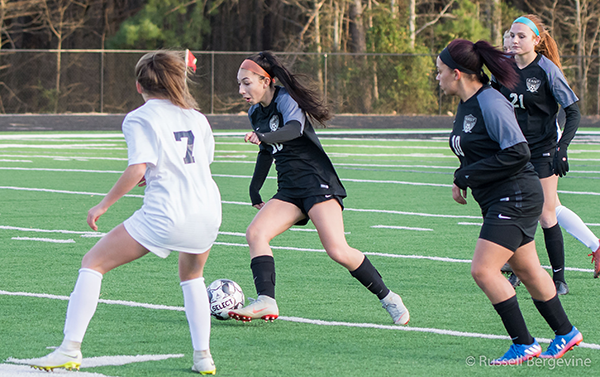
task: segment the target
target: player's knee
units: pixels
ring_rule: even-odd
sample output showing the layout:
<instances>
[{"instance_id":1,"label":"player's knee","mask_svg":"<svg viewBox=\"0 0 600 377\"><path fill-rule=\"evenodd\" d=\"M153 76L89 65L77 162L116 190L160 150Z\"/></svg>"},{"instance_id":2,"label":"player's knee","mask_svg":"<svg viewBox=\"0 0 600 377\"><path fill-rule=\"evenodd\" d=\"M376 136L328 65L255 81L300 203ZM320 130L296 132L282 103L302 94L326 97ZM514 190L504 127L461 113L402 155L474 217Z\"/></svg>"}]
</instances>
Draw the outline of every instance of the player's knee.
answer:
<instances>
[{"instance_id":1,"label":"player's knee","mask_svg":"<svg viewBox=\"0 0 600 377\"><path fill-rule=\"evenodd\" d=\"M350 257L350 247L346 245L340 244L336 244L334 245L329 245L325 248L328 255L331 259L340 264L344 265L348 264L348 261Z\"/></svg>"},{"instance_id":2,"label":"player's knee","mask_svg":"<svg viewBox=\"0 0 600 377\"><path fill-rule=\"evenodd\" d=\"M484 285L487 280L489 277L489 271L484 267L476 265L472 265L471 268L471 275L476 283L480 286Z\"/></svg>"},{"instance_id":3,"label":"player's knee","mask_svg":"<svg viewBox=\"0 0 600 377\"><path fill-rule=\"evenodd\" d=\"M268 236L264 230L252 224L249 225L246 231L246 239L248 244L250 245L254 245L261 242L267 242L267 244L270 240Z\"/></svg>"}]
</instances>

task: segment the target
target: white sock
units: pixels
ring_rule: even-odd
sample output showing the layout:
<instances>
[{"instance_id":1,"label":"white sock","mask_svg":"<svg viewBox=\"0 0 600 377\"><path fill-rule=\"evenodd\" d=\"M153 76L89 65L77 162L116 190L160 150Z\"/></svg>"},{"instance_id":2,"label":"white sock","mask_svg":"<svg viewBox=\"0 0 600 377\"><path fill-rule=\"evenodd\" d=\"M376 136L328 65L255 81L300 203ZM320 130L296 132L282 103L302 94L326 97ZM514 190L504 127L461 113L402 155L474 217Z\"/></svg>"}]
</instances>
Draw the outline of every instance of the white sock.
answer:
<instances>
[{"instance_id":1,"label":"white sock","mask_svg":"<svg viewBox=\"0 0 600 377\"><path fill-rule=\"evenodd\" d=\"M556 209L556 214L559 225L563 228L570 234L594 252L600 247L600 241L588 227L587 227L579 216L571 210L564 206L558 206Z\"/></svg>"},{"instance_id":2,"label":"white sock","mask_svg":"<svg viewBox=\"0 0 600 377\"><path fill-rule=\"evenodd\" d=\"M183 292L185 312L189 325L193 348L195 351L208 350L209 348L210 331L211 325L210 311L208 295L204 283L204 277L185 281L180 283Z\"/></svg>"},{"instance_id":3,"label":"white sock","mask_svg":"<svg viewBox=\"0 0 600 377\"><path fill-rule=\"evenodd\" d=\"M79 269L79 275L73 291L70 297L66 317L64 330L65 340L67 340L81 343L90 321L96 310L99 298L102 279L103 275L95 270L84 268Z\"/></svg>"}]
</instances>

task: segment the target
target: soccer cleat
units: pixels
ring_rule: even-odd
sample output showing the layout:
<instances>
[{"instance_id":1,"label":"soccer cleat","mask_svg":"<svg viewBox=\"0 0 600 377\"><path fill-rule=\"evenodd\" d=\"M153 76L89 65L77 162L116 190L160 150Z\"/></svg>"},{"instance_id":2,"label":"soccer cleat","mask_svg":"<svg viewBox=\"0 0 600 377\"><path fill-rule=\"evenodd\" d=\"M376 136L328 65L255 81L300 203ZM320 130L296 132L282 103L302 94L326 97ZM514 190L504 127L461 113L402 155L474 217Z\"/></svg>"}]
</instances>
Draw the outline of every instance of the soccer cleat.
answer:
<instances>
[{"instance_id":1,"label":"soccer cleat","mask_svg":"<svg viewBox=\"0 0 600 377\"><path fill-rule=\"evenodd\" d=\"M600 246L596 251L591 253L592 254L588 254L588 256L592 256L592 263L596 264L595 265L594 272L594 278L598 278L600 275Z\"/></svg>"},{"instance_id":2,"label":"soccer cleat","mask_svg":"<svg viewBox=\"0 0 600 377\"><path fill-rule=\"evenodd\" d=\"M193 362L192 371L199 373L203 375L216 375L216 368L212 357L209 350L196 351L195 349L193 356Z\"/></svg>"},{"instance_id":3,"label":"soccer cleat","mask_svg":"<svg viewBox=\"0 0 600 377\"><path fill-rule=\"evenodd\" d=\"M505 263L501 268L501 272L506 274L514 272L508 263Z\"/></svg>"},{"instance_id":4,"label":"soccer cleat","mask_svg":"<svg viewBox=\"0 0 600 377\"><path fill-rule=\"evenodd\" d=\"M405 325L409 322L410 318L409 312L404 305L402 300L400 296L394 292L390 291L387 296L380 300L384 309L386 309L392 318L395 324Z\"/></svg>"},{"instance_id":5,"label":"soccer cleat","mask_svg":"<svg viewBox=\"0 0 600 377\"><path fill-rule=\"evenodd\" d=\"M56 368L63 368L69 370L75 369L79 371L82 360L82 355L81 351L65 351L60 347L46 356L33 361L30 365L33 368L48 371L52 371Z\"/></svg>"},{"instance_id":6,"label":"soccer cleat","mask_svg":"<svg viewBox=\"0 0 600 377\"><path fill-rule=\"evenodd\" d=\"M534 339L533 343L529 345L519 344L512 344L509 349L501 358L495 359L490 362L490 365L519 365L526 361L534 358L540 356L541 352L541 347L538 342Z\"/></svg>"},{"instance_id":7,"label":"soccer cleat","mask_svg":"<svg viewBox=\"0 0 600 377\"><path fill-rule=\"evenodd\" d=\"M555 281L555 284L557 295L565 295L569 293L569 289L566 283L566 282L559 281Z\"/></svg>"},{"instance_id":8,"label":"soccer cleat","mask_svg":"<svg viewBox=\"0 0 600 377\"><path fill-rule=\"evenodd\" d=\"M265 295L259 295L256 300L243 308L231 310L228 313L231 318L245 322L249 322L253 319L262 319L266 321L272 321L278 318L279 313L277 304L275 299Z\"/></svg>"},{"instance_id":9,"label":"soccer cleat","mask_svg":"<svg viewBox=\"0 0 600 377\"><path fill-rule=\"evenodd\" d=\"M501 268L501 272L506 275L508 280L514 288L515 288L521 284L521 282L508 263L505 263Z\"/></svg>"},{"instance_id":10,"label":"soccer cleat","mask_svg":"<svg viewBox=\"0 0 600 377\"><path fill-rule=\"evenodd\" d=\"M581 343L583 338L582 335L577 328L573 326L571 331L568 334L560 336L557 335L551 343L547 350L540 355L541 358L552 358L557 359L561 358L564 354L573 348Z\"/></svg>"},{"instance_id":11,"label":"soccer cleat","mask_svg":"<svg viewBox=\"0 0 600 377\"><path fill-rule=\"evenodd\" d=\"M514 288L518 287L521 283L521 281L516 274L515 275L513 271L508 277L508 280Z\"/></svg>"}]
</instances>

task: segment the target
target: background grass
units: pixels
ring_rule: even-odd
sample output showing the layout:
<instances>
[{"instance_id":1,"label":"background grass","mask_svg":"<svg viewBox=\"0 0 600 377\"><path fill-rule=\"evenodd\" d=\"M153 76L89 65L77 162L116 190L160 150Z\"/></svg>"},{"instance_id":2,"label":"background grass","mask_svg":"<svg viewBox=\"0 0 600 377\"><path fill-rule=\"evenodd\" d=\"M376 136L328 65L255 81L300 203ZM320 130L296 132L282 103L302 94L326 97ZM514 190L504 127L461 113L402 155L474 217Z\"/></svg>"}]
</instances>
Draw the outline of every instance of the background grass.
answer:
<instances>
[{"instance_id":1,"label":"background grass","mask_svg":"<svg viewBox=\"0 0 600 377\"><path fill-rule=\"evenodd\" d=\"M213 320L211 347L219 376L293 376L500 375L543 375L574 372L584 376L600 374L600 349L578 348L564 356L572 364L511 367L488 367L483 361L501 356L510 344L508 340L461 337L416 331L315 325L284 320L246 323ZM449 186L457 160L450 151L445 138L426 140L378 140L321 138L349 193L344 214L348 243L362 252L471 259L480 227L458 223L481 223L479 208L470 196L466 207L453 202ZM0 226L85 232L87 210L99 202L100 196L86 193L107 193L126 166L126 146L122 137L99 133L94 137L82 138L83 133L54 139L30 136L0 140ZM281 316L316 320L390 325L390 319L377 300L342 268L321 252L299 251L288 248L323 249L315 232L288 231L272 241L272 245L289 249L275 250L278 302ZM470 278L470 264L369 255L390 288L401 294L411 313L410 328L428 328L487 334L506 335L501 321L483 293ZM192 351L184 312L100 304L87 332L83 347L84 357L116 355L185 354L183 358L84 369L110 376L190 376ZM82 237L78 234L44 233L0 228L0 291L70 295L82 257L99 238ZM0 295L0 359L40 357L49 351L45 347L60 345L67 301L32 297ZM108 273L103 280L101 298L182 307L183 299L177 276L177 258L174 253L165 260L150 255ZM217 136L217 154L212 170L224 200L222 232L243 233L257 211L248 204L248 187L257 147L241 142L241 138ZM600 330L597 325L599 286L590 272L566 271L571 294L560 298L571 320L583 333L585 343L600 344ZM217 278L231 278L240 284L247 296L255 297L247 247L228 245L246 243L242 236L220 234L205 270L206 285ZM600 142L579 140L570 147L571 172L559 181L559 190L597 193L600 176ZM591 224L600 224L600 195L559 194L562 202ZM519 286L516 294L532 335L551 339L554 335L537 312L524 286ZM125 197L113 206L99 221L100 232L108 232L141 206L142 198ZM589 250L565 232L566 266L591 270ZM12 239L18 237L41 237L76 241L66 244ZM463 216L456 218L377 212L359 212L355 209L398 211L409 213ZM541 264L549 264L540 229L536 241ZM268 179L262 192L265 201L276 191L276 180ZM374 224L428 229L432 231L373 228ZM63 190L80 194L20 190L16 188ZM441 186L401 184L397 182L427 183ZM474 356L475 366L467 366L466 359ZM130 194L143 195L143 189L136 188ZM599 226L590 226L597 235Z\"/></svg>"}]
</instances>

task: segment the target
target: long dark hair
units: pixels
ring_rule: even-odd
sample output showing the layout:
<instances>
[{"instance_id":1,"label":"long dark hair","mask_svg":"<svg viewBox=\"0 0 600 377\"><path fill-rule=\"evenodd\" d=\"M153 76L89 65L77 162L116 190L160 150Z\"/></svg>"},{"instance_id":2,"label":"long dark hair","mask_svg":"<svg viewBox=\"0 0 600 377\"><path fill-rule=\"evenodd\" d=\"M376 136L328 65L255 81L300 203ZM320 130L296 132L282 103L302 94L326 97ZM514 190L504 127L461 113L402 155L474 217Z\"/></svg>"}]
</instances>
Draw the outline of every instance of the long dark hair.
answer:
<instances>
[{"instance_id":1,"label":"long dark hair","mask_svg":"<svg viewBox=\"0 0 600 377\"><path fill-rule=\"evenodd\" d=\"M286 67L282 65L272 53L264 51L246 58L253 61L259 65L273 78L277 78L286 89L292 98L298 103L299 107L319 123L323 123L332 117L327 107L320 98L319 94L315 91L304 86L297 80L298 75L292 74Z\"/></svg>"},{"instance_id":2,"label":"long dark hair","mask_svg":"<svg viewBox=\"0 0 600 377\"><path fill-rule=\"evenodd\" d=\"M489 79L483 71L484 64L499 82L504 86L511 89L515 88L520 79L518 74L515 69L515 64L512 55L508 55L504 52L497 49L486 41L481 40L475 43L462 39L455 39L447 47L448 51L455 62L465 68L476 73L477 78L484 84L488 83Z\"/></svg>"}]
</instances>

